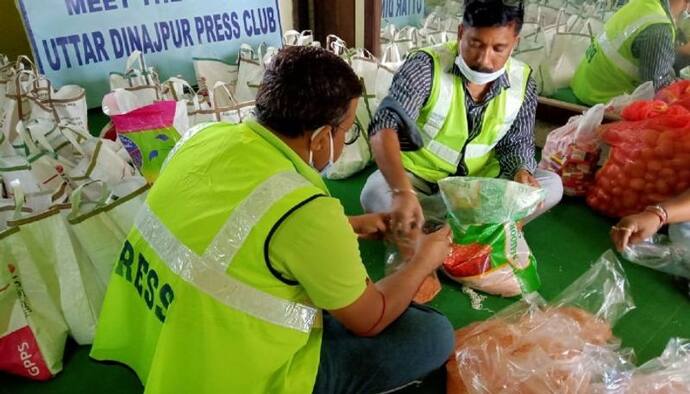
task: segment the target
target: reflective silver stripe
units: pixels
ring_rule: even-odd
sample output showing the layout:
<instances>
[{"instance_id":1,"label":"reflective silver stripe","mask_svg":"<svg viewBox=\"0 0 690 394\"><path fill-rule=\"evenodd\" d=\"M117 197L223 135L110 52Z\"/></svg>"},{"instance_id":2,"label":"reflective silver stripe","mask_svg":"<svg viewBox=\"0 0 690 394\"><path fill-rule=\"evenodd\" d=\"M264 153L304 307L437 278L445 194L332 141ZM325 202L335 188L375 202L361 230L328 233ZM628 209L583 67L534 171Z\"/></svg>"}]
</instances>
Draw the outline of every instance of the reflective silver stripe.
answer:
<instances>
[{"instance_id":1,"label":"reflective silver stripe","mask_svg":"<svg viewBox=\"0 0 690 394\"><path fill-rule=\"evenodd\" d=\"M296 172L290 171L276 174L265 181L260 185L234 209L231 215L204 253L204 257L224 272L231 263L236 253L243 245L251 231L267 211L278 201L293 191L311 185L306 179Z\"/></svg>"},{"instance_id":2,"label":"reflective silver stripe","mask_svg":"<svg viewBox=\"0 0 690 394\"><path fill-rule=\"evenodd\" d=\"M639 77L639 70L637 66L629 60L622 56L619 51L627 39L628 39L640 29L648 25L661 23L662 24L670 23L669 18L659 15L648 15L638 19L626 27L624 31L611 39L608 38L606 32L602 33L597 40L607 58L628 75L633 78Z\"/></svg>"},{"instance_id":3,"label":"reflective silver stripe","mask_svg":"<svg viewBox=\"0 0 690 394\"><path fill-rule=\"evenodd\" d=\"M508 70L508 76L510 87L505 91L506 97L506 103L503 111L504 115L503 124L494 141L494 145L504 137L511 128L513 123L517 117L524 101L526 84L526 78L528 77L527 66L522 62L511 58Z\"/></svg>"},{"instance_id":4,"label":"reflective silver stripe","mask_svg":"<svg viewBox=\"0 0 690 394\"><path fill-rule=\"evenodd\" d=\"M477 144L470 144L466 147L465 154L465 159L469 159L481 157L489 153L493 150L495 145Z\"/></svg>"},{"instance_id":5,"label":"reflective silver stripe","mask_svg":"<svg viewBox=\"0 0 690 394\"><path fill-rule=\"evenodd\" d=\"M617 35L614 39L610 40L613 47L619 49L624 43L630 37L643 27L653 24L671 24L671 20L667 17L659 15L653 14L644 16L636 20L632 23L627 26L626 27L622 34Z\"/></svg>"},{"instance_id":6,"label":"reflective silver stripe","mask_svg":"<svg viewBox=\"0 0 690 394\"><path fill-rule=\"evenodd\" d=\"M430 140L436 137L443 126L450 110L453 96L454 80L454 75L445 71L441 73L439 80L440 85L439 93L435 104L422 129Z\"/></svg>"},{"instance_id":7,"label":"reflective silver stripe","mask_svg":"<svg viewBox=\"0 0 690 394\"><path fill-rule=\"evenodd\" d=\"M497 143L507 134L518 115L524 101L527 72L526 66L524 63L514 59L510 59L508 70L508 75L510 86L504 93L506 96L506 102L504 110L504 118L502 124L491 144L469 143L465 150L465 159L471 159L481 157L492 151Z\"/></svg>"},{"instance_id":8,"label":"reflective silver stripe","mask_svg":"<svg viewBox=\"0 0 690 394\"><path fill-rule=\"evenodd\" d=\"M440 74L440 89L438 97L435 104L422 128L422 130L428 139L432 139L437 136L445 121L451 107L454 88L454 77L452 73L452 69L455 57L458 54L450 51L447 44L442 44L436 46L431 49L438 56L442 71Z\"/></svg>"},{"instance_id":9,"label":"reflective silver stripe","mask_svg":"<svg viewBox=\"0 0 690 394\"><path fill-rule=\"evenodd\" d=\"M427 144L426 148L448 163L457 166L460 162L461 156L461 152L452 149L434 140L432 140Z\"/></svg>"},{"instance_id":10,"label":"reflective silver stripe","mask_svg":"<svg viewBox=\"0 0 690 394\"><path fill-rule=\"evenodd\" d=\"M220 247L207 249L203 256L199 256L178 240L158 219L146 203L137 217L135 225L142 236L169 268L187 282L225 305L254 317L274 324L308 333L315 324L319 323L320 311L313 307L285 300L252 287L228 275L218 263L225 257L215 254L230 251ZM219 238L228 235L221 230L211 245L221 245Z\"/></svg>"}]
</instances>

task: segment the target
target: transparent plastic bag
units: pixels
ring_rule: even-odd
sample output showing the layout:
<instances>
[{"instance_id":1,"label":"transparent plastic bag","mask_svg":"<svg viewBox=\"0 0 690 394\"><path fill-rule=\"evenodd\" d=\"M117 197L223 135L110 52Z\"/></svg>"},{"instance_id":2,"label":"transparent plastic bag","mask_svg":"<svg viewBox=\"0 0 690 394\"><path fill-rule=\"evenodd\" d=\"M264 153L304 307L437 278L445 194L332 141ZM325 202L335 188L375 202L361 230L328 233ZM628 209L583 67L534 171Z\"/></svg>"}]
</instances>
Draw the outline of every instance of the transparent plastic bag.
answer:
<instances>
[{"instance_id":1,"label":"transparent plastic bag","mask_svg":"<svg viewBox=\"0 0 690 394\"><path fill-rule=\"evenodd\" d=\"M447 365L450 393L590 393L594 384L605 388L620 386L631 368L632 352L619 350L619 341L612 335L611 326L625 313L634 308L622 268L612 252L607 252L581 277L552 302L548 303L535 293L501 311L489 320L473 324L456 332L456 354Z\"/></svg>"},{"instance_id":2,"label":"transparent plastic bag","mask_svg":"<svg viewBox=\"0 0 690 394\"><path fill-rule=\"evenodd\" d=\"M626 388L626 393L633 394L664 393L686 393L690 392L690 343L689 339L672 338L667 345L664 351L660 357L653 359L642 365L634 371Z\"/></svg>"},{"instance_id":3,"label":"transparent plastic bag","mask_svg":"<svg viewBox=\"0 0 690 394\"><path fill-rule=\"evenodd\" d=\"M502 179L497 179L473 177L449 177L438 182L442 197L451 217L461 223L484 224L500 223L508 221L517 221L531 214L543 199L545 195L545 191L530 186Z\"/></svg>"},{"instance_id":4,"label":"transparent plastic bag","mask_svg":"<svg viewBox=\"0 0 690 394\"><path fill-rule=\"evenodd\" d=\"M668 236L661 234L656 234L650 238L637 244L627 246L623 253L623 257L630 262L672 275L679 276L690 279L690 250L685 246L681 244L672 242Z\"/></svg>"},{"instance_id":5,"label":"transparent plastic bag","mask_svg":"<svg viewBox=\"0 0 690 394\"><path fill-rule=\"evenodd\" d=\"M400 249L389 242L387 246L384 261L384 272L386 276L390 275L399 269L413 257L417 248L417 244L405 243L398 242ZM422 304L429 302L435 298L440 292L442 288L440 281L436 272L432 272L421 284L413 300L414 302ZM436 221L427 221L423 229L424 233L430 233L436 231L444 223Z\"/></svg>"},{"instance_id":6,"label":"transparent plastic bag","mask_svg":"<svg viewBox=\"0 0 690 394\"><path fill-rule=\"evenodd\" d=\"M573 196L585 195L589 187L593 182L599 156L601 143L597 131L603 119L605 107L599 104L585 111L582 115L571 117L565 125L549 133L543 151L539 167L556 173L560 175L564 186L564 193Z\"/></svg>"},{"instance_id":7,"label":"transparent plastic bag","mask_svg":"<svg viewBox=\"0 0 690 394\"><path fill-rule=\"evenodd\" d=\"M444 262L443 269L447 276L464 285L487 293L510 297L537 290L541 286L536 267L536 261L529 248L522 232L516 222L531 214L544 198L544 190L502 179L495 179L464 177L452 177L441 180L439 184L441 195L448 211L454 242L451 253Z\"/></svg>"}]
</instances>

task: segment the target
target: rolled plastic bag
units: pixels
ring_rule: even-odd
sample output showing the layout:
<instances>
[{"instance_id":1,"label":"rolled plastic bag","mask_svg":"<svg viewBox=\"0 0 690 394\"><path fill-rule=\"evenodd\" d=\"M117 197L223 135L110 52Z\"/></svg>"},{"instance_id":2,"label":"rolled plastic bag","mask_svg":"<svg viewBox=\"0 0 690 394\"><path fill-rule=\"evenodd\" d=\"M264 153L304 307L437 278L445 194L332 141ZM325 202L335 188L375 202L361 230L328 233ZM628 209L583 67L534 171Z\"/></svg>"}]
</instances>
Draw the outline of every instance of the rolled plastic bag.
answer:
<instances>
[{"instance_id":1,"label":"rolled plastic bag","mask_svg":"<svg viewBox=\"0 0 690 394\"><path fill-rule=\"evenodd\" d=\"M536 260L532 254L521 230L516 223L531 214L544 199L545 191L503 179L496 179L465 177L448 177L439 182L440 192L449 214L449 220L453 233L454 245L451 254L443 264L443 272L452 279L471 288L493 294L509 297L536 291L541 285L536 266Z\"/></svg>"},{"instance_id":2,"label":"rolled plastic bag","mask_svg":"<svg viewBox=\"0 0 690 394\"><path fill-rule=\"evenodd\" d=\"M626 350L620 351L620 341L613 336L611 328L623 315L634 308L624 272L614 253L609 251L602 256L590 269L567 288L555 299L548 303L535 292L501 311L487 321L475 323L456 332L456 353L447 364L449 393L528 393L532 394L563 393L590 393L594 385L607 388L618 387L627 377L632 364L632 353Z\"/></svg>"}]
</instances>

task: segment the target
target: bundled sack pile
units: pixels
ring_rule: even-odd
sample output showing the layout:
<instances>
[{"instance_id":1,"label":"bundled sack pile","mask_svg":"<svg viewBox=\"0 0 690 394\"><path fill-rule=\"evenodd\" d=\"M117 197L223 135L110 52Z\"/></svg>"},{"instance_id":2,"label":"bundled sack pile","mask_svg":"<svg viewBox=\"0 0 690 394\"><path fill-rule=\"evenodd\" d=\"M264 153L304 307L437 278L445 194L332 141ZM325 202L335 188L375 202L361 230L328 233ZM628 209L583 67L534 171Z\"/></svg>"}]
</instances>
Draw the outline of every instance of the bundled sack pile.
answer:
<instances>
[{"instance_id":1,"label":"bundled sack pile","mask_svg":"<svg viewBox=\"0 0 690 394\"><path fill-rule=\"evenodd\" d=\"M145 198L148 187L146 180L137 171L124 147L117 141L93 137L88 131L86 97L83 87L72 85L57 88L37 70L28 58L22 56L14 63L0 56L0 134L0 370L35 380L50 379L61 370L65 342L68 335L81 345L91 343L112 266Z\"/></svg>"}]
</instances>

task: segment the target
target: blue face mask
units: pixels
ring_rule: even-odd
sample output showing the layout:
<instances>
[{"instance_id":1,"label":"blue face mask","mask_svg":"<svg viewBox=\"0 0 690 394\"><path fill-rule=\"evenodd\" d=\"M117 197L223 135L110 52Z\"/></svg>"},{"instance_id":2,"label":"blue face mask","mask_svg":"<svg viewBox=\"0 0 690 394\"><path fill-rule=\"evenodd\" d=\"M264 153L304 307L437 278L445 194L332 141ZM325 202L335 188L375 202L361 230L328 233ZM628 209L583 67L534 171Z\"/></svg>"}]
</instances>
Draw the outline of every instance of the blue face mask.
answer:
<instances>
[{"instance_id":1,"label":"blue face mask","mask_svg":"<svg viewBox=\"0 0 690 394\"><path fill-rule=\"evenodd\" d=\"M320 170L315 167L313 160L313 152L310 148L309 157L309 165L316 169L323 177L328 176L334 165L334 145L332 133L329 133L330 157L328 162L324 168ZM325 126L323 126L313 133L311 137L311 142L324 130Z\"/></svg>"}]
</instances>

